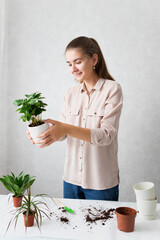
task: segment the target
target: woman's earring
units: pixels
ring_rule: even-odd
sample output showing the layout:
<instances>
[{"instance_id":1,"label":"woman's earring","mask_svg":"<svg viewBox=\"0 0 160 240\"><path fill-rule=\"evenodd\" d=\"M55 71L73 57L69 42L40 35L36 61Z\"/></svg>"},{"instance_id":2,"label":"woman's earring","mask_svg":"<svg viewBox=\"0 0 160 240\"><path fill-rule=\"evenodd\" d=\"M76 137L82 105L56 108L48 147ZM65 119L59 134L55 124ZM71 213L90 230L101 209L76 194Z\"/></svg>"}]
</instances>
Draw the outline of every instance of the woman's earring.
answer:
<instances>
[{"instance_id":1,"label":"woman's earring","mask_svg":"<svg viewBox=\"0 0 160 240\"><path fill-rule=\"evenodd\" d=\"M95 70L95 66L93 66L94 71Z\"/></svg>"}]
</instances>

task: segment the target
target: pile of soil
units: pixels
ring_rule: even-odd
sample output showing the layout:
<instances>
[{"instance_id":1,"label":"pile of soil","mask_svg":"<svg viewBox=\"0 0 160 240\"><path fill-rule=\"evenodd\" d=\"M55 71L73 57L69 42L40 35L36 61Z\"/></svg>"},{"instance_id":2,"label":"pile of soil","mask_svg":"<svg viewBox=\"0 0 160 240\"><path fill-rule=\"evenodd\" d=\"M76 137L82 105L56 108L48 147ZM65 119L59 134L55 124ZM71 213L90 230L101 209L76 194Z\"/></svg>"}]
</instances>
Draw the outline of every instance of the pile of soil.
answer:
<instances>
[{"instance_id":1,"label":"pile of soil","mask_svg":"<svg viewBox=\"0 0 160 240\"><path fill-rule=\"evenodd\" d=\"M57 219L59 221L63 223L68 224L70 222L68 218L65 216L64 217L64 213L66 215L65 213L67 213L66 209L62 208L64 207L59 207L58 209L58 213L56 212L57 213L53 212L50 212L50 217L52 217L54 215Z\"/></svg>"},{"instance_id":2,"label":"pile of soil","mask_svg":"<svg viewBox=\"0 0 160 240\"><path fill-rule=\"evenodd\" d=\"M111 208L107 210L105 210L101 208L97 209L96 207L91 208L93 209L89 208L87 210L88 213L85 216L85 221L90 225L91 223L95 223L100 220L102 221L102 225L105 225L105 223L108 219L113 218L113 217L115 210L116 209Z\"/></svg>"},{"instance_id":3,"label":"pile of soil","mask_svg":"<svg viewBox=\"0 0 160 240\"><path fill-rule=\"evenodd\" d=\"M66 217L61 217L60 220L62 222L64 222L68 224L69 223L69 219Z\"/></svg>"},{"instance_id":4,"label":"pile of soil","mask_svg":"<svg viewBox=\"0 0 160 240\"><path fill-rule=\"evenodd\" d=\"M108 209L104 209L101 207L98 208L91 206L88 208L80 208L81 211L84 212L84 219L87 224L87 226L91 226L91 224L96 224L98 220L103 225L105 225L105 222L110 219L114 217L114 215L115 209L113 208ZM59 207L58 210L58 212L52 212L50 213L50 217L52 217L54 215L57 219L59 221L64 224L68 224L70 223L70 219L69 219L71 215L63 207ZM77 228L77 226L76 225L73 229Z\"/></svg>"}]
</instances>

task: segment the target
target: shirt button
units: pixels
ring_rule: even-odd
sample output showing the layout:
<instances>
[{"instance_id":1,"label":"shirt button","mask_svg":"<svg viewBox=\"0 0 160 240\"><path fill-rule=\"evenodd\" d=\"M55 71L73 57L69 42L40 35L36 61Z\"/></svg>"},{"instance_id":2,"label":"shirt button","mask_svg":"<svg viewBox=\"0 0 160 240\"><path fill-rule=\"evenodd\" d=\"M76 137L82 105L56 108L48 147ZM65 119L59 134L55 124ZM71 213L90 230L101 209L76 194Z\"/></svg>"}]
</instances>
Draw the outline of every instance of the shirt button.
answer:
<instances>
[{"instance_id":1,"label":"shirt button","mask_svg":"<svg viewBox=\"0 0 160 240\"><path fill-rule=\"evenodd\" d=\"M81 143L81 146L83 146L83 143Z\"/></svg>"},{"instance_id":2,"label":"shirt button","mask_svg":"<svg viewBox=\"0 0 160 240\"><path fill-rule=\"evenodd\" d=\"M82 157L79 158L82 159Z\"/></svg>"},{"instance_id":3,"label":"shirt button","mask_svg":"<svg viewBox=\"0 0 160 240\"><path fill-rule=\"evenodd\" d=\"M98 113L94 112L95 115Z\"/></svg>"},{"instance_id":4,"label":"shirt button","mask_svg":"<svg viewBox=\"0 0 160 240\"><path fill-rule=\"evenodd\" d=\"M85 120L85 118L82 119Z\"/></svg>"}]
</instances>

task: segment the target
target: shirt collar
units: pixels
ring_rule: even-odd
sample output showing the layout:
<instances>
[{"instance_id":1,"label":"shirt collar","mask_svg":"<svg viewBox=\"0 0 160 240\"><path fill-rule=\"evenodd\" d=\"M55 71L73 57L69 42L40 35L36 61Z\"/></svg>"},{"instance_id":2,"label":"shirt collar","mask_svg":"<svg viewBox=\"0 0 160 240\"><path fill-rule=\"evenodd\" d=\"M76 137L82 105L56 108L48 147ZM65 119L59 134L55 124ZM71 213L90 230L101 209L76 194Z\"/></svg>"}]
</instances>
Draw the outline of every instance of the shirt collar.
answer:
<instances>
[{"instance_id":1,"label":"shirt collar","mask_svg":"<svg viewBox=\"0 0 160 240\"><path fill-rule=\"evenodd\" d=\"M93 88L93 90L100 90L105 80L101 78L97 81L97 82ZM84 83L83 81L80 85L81 94L82 93L87 90L86 89L86 88Z\"/></svg>"}]
</instances>

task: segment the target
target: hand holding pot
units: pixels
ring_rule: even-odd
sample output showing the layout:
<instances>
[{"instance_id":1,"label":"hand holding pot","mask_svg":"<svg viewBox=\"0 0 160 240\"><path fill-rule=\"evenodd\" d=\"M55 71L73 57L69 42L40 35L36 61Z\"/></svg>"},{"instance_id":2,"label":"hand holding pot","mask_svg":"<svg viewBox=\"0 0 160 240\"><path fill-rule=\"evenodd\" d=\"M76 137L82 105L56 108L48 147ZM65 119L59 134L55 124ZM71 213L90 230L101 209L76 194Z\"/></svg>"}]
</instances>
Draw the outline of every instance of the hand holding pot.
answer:
<instances>
[{"instance_id":1,"label":"hand holding pot","mask_svg":"<svg viewBox=\"0 0 160 240\"><path fill-rule=\"evenodd\" d=\"M37 143L37 144L41 144L40 147L41 148L47 147L48 146L55 142L65 135L65 124L61 122L50 119L48 119L43 122L50 123L52 125L49 129L42 134L41 134L36 137L40 139Z\"/></svg>"}]
</instances>

